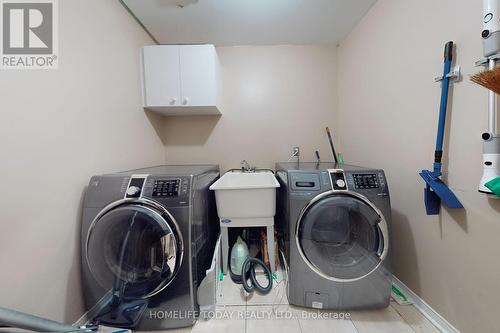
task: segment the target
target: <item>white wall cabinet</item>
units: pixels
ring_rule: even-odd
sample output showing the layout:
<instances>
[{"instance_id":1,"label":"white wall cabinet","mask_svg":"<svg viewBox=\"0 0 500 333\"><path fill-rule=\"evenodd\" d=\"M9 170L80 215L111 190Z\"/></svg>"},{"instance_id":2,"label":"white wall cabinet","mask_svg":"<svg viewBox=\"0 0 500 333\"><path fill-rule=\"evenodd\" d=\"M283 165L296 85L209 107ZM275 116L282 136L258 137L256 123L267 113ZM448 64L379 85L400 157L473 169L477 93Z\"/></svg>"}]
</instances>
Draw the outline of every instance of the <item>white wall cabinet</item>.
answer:
<instances>
[{"instance_id":1,"label":"white wall cabinet","mask_svg":"<svg viewBox=\"0 0 500 333\"><path fill-rule=\"evenodd\" d=\"M166 115L191 115L220 114L218 106L219 84L219 62L215 47L211 45L160 45L156 46L147 46L142 49L142 61L143 99L145 108Z\"/></svg>"}]
</instances>

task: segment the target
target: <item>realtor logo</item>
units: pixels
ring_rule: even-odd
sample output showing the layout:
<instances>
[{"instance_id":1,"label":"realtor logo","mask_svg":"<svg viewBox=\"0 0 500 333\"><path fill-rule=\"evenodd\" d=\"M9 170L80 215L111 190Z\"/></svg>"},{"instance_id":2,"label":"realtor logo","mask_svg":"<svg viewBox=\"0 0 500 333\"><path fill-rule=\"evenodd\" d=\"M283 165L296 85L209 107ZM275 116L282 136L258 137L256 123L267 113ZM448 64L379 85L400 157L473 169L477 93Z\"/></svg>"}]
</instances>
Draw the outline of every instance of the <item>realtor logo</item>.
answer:
<instances>
[{"instance_id":1,"label":"realtor logo","mask_svg":"<svg viewBox=\"0 0 500 333\"><path fill-rule=\"evenodd\" d=\"M58 48L57 21L57 0L0 0L1 17L1 60L0 67L3 69L52 69L57 68L58 62L58 57L57 52Z\"/></svg>"}]
</instances>

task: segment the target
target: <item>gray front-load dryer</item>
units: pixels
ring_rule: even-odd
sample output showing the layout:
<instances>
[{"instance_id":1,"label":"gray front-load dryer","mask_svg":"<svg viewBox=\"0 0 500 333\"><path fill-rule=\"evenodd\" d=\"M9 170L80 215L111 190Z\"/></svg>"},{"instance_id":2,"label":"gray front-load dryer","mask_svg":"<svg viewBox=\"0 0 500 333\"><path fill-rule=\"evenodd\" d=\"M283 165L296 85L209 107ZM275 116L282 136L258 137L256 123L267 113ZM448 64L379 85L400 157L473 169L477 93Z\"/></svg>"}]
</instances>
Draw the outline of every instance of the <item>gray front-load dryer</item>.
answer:
<instances>
[{"instance_id":1,"label":"gray front-load dryer","mask_svg":"<svg viewBox=\"0 0 500 333\"><path fill-rule=\"evenodd\" d=\"M196 296L197 289L211 263L219 228L214 195L208 188L219 176L219 166L207 165L191 166L161 166L113 174L92 177L87 189L83 205L83 217L81 234L83 289L88 318L93 322L110 326L131 328L139 330L160 330L192 325L196 320L199 308Z\"/></svg>"},{"instance_id":2,"label":"gray front-load dryer","mask_svg":"<svg viewBox=\"0 0 500 333\"><path fill-rule=\"evenodd\" d=\"M391 212L389 192L385 175L382 170L348 166L335 167L334 163L277 163L276 174L281 186L278 193L277 208L277 224L287 287L287 294L290 304L307 307L340 310L388 307L390 299L392 276L390 272L389 263Z\"/></svg>"}]
</instances>

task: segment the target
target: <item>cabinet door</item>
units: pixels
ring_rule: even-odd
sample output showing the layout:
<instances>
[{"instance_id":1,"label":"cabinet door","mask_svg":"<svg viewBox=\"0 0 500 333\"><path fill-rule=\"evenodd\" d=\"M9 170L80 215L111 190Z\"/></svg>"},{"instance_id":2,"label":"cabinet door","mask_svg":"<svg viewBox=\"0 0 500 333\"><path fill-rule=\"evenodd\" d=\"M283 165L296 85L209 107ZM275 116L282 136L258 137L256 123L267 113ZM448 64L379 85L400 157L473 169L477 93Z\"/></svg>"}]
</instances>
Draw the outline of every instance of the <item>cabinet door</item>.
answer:
<instances>
[{"instance_id":1,"label":"cabinet door","mask_svg":"<svg viewBox=\"0 0 500 333\"><path fill-rule=\"evenodd\" d=\"M182 45L180 49L181 93L182 97L181 104L187 106L212 106L216 105L216 60L217 62L215 47L212 45Z\"/></svg>"},{"instance_id":2,"label":"cabinet door","mask_svg":"<svg viewBox=\"0 0 500 333\"><path fill-rule=\"evenodd\" d=\"M180 105L181 94L180 83L179 45L163 45L161 46L147 46L143 48L143 62L144 102L146 107L165 106L173 106Z\"/></svg>"}]
</instances>

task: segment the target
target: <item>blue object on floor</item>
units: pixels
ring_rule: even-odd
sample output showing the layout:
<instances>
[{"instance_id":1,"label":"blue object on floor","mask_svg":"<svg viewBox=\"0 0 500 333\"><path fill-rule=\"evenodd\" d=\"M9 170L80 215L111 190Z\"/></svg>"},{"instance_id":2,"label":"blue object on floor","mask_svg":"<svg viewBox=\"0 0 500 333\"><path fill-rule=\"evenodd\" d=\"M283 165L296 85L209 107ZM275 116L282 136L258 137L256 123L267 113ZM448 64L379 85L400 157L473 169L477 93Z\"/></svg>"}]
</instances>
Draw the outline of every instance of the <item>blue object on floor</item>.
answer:
<instances>
[{"instance_id":1,"label":"blue object on floor","mask_svg":"<svg viewBox=\"0 0 500 333\"><path fill-rule=\"evenodd\" d=\"M435 153L435 161L433 167L433 171L423 170L420 175L426 183L426 187L424 191L424 199L427 215L439 215L441 201L450 208L464 208L460 201L451 190L440 178L442 174L441 171L442 164L441 163L443 152L443 144L445 128L447 107L449 84L450 80L449 75L451 68L453 49L453 42L449 41L445 46L444 61L444 70L442 80L442 86L439 117L437 137Z\"/></svg>"}]
</instances>

